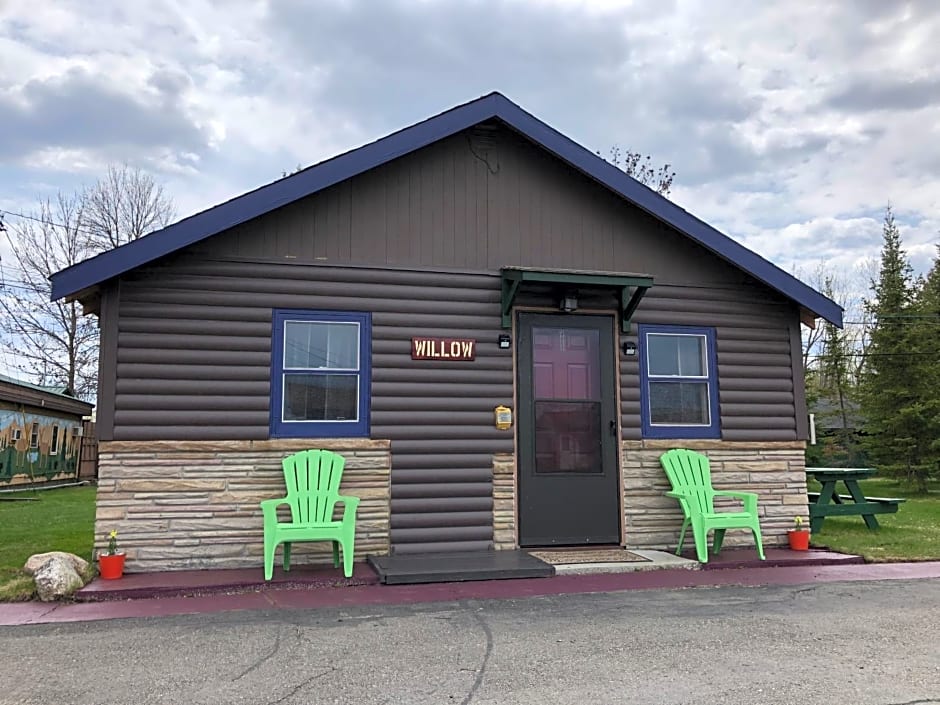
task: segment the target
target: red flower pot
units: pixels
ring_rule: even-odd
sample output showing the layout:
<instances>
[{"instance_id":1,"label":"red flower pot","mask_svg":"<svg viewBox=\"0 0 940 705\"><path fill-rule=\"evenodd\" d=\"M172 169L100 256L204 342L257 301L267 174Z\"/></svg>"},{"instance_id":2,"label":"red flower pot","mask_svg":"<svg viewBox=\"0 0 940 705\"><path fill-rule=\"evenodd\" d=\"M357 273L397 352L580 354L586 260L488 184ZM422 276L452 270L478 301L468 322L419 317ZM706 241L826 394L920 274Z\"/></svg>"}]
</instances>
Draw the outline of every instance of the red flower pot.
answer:
<instances>
[{"instance_id":1,"label":"red flower pot","mask_svg":"<svg viewBox=\"0 0 940 705\"><path fill-rule=\"evenodd\" d=\"M806 530L788 530L788 536L789 546L791 550L800 551L807 551L809 548L810 532Z\"/></svg>"},{"instance_id":2,"label":"red flower pot","mask_svg":"<svg viewBox=\"0 0 940 705\"><path fill-rule=\"evenodd\" d=\"M125 558L125 554L120 553L112 555L99 554L99 571L101 579L118 579L122 577L124 568Z\"/></svg>"}]
</instances>

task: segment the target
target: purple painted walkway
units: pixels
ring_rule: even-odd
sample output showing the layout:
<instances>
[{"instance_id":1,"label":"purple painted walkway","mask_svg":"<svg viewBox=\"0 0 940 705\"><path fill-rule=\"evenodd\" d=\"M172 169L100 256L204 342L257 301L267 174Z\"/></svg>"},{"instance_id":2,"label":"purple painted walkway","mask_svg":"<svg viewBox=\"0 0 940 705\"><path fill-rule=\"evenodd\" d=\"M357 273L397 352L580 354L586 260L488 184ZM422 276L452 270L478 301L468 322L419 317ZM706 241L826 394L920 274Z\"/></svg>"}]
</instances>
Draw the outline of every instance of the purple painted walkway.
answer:
<instances>
[{"instance_id":1,"label":"purple painted walkway","mask_svg":"<svg viewBox=\"0 0 940 705\"><path fill-rule=\"evenodd\" d=\"M108 580L96 579L75 593L76 600L84 602L91 601L171 597L202 596L212 594L262 590L315 589L346 588L351 586L377 584L378 576L367 564L355 564L352 578L345 579L338 569L325 566L297 566L287 573L276 567L272 581L264 582L262 568L211 570L196 570L127 574L121 580Z\"/></svg>"},{"instance_id":2,"label":"purple painted walkway","mask_svg":"<svg viewBox=\"0 0 940 705\"><path fill-rule=\"evenodd\" d=\"M300 566L287 573L276 567L272 581L264 582L261 568L177 571L129 574L120 580L105 580L97 579L76 593L76 599L81 602L159 597L181 597L238 592L268 590L346 588L351 586L376 584L379 577L365 564L356 564L352 578L344 579L338 570L328 566ZM758 568L863 563L862 557L819 550L798 552L777 548L767 548L765 561L760 560L755 551L748 549L732 549L723 551L719 556L713 556L703 569Z\"/></svg>"},{"instance_id":3,"label":"purple painted walkway","mask_svg":"<svg viewBox=\"0 0 940 705\"><path fill-rule=\"evenodd\" d=\"M471 600L504 599L563 594L605 592L628 590L689 588L693 587L791 585L835 582L940 578L940 562L918 563L827 565L800 565L783 567L731 568L724 570L659 570L610 574L556 576L552 578L395 586L364 584L314 589L291 589L283 584L250 592L183 597L166 597L66 604L17 603L0 605L0 625L16 625L71 622L136 617L152 617L187 614L280 608L289 609L308 609Z\"/></svg>"}]
</instances>

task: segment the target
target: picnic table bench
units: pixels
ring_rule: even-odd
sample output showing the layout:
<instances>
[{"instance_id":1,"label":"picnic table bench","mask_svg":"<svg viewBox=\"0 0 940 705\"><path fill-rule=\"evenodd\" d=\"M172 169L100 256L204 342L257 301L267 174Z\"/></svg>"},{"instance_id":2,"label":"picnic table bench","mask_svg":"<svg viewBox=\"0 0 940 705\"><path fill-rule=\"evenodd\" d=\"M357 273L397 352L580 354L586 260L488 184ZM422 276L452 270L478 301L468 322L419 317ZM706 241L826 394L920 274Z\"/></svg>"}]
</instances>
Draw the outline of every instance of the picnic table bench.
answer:
<instances>
[{"instance_id":1,"label":"picnic table bench","mask_svg":"<svg viewBox=\"0 0 940 705\"><path fill-rule=\"evenodd\" d=\"M876 471L871 468L830 468L806 467L807 476L813 476L822 486L820 492L809 492L810 529L814 533L818 532L822 527L825 516L839 516L858 515L862 517L869 529L878 529L878 524L875 514L897 512L900 503L904 502L904 498L866 497L859 486L859 480L872 476ZM838 494L835 487L840 481L844 484L850 494Z\"/></svg>"}]
</instances>

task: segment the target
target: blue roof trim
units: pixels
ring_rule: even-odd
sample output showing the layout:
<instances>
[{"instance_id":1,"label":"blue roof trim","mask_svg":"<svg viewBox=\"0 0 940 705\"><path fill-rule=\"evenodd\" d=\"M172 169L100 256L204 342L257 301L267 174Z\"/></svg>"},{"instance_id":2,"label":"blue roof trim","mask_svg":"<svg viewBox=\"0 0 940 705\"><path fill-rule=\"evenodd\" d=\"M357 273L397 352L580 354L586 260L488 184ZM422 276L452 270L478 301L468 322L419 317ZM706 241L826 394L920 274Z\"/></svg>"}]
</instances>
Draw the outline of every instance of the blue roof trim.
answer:
<instances>
[{"instance_id":1,"label":"blue roof trim","mask_svg":"<svg viewBox=\"0 0 940 705\"><path fill-rule=\"evenodd\" d=\"M820 293L632 178L619 169L531 115L499 93L491 93L363 146L256 189L125 245L58 272L51 277L53 299L72 295L218 233L412 152L490 119L497 119L591 178L622 196L654 217L666 223L807 309L838 326L842 326L842 308Z\"/></svg>"}]
</instances>

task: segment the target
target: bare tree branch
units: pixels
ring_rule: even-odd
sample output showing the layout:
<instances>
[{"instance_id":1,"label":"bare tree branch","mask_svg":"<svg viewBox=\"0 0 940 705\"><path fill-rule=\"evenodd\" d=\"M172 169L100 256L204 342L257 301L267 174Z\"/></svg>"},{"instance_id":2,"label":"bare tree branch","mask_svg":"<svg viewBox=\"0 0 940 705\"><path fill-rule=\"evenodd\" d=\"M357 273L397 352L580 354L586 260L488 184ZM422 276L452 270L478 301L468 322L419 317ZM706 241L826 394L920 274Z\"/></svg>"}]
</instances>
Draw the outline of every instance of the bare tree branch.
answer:
<instances>
[{"instance_id":1,"label":"bare tree branch","mask_svg":"<svg viewBox=\"0 0 940 705\"><path fill-rule=\"evenodd\" d=\"M29 380L44 386L65 386L78 397L93 400L97 386L98 327L93 317L83 315L80 302L52 301L49 276L103 251L131 241L167 224L174 215L173 203L150 175L124 165L109 168L107 174L91 188L69 195L60 193L54 198L41 201L31 219L4 224L3 232L12 253L12 263L4 262L4 276L0 290L0 331L3 335L2 344L15 353L12 366Z\"/></svg>"},{"instance_id":2,"label":"bare tree branch","mask_svg":"<svg viewBox=\"0 0 940 705\"><path fill-rule=\"evenodd\" d=\"M55 272L78 263L93 254L86 235L82 231L84 204L82 196L60 194L55 198L40 202L36 221L27 220L10 225L5 233L14 261L11 273L16 281L8 282L0 298L0 310L3 314L2 329L9 347L16 352L13 366L39 385L64 386L78 396L89 397L95 391L97 371L93 362L96 358L98 334L96 320L81 315L80 303L75 302L51 301L51 285L47 277Z\"/></svg>"},{"instance_id":3,"label":"bare tree branch","mask_svg":"<svg viewBox=\"0 0 940 705\"><path fill-rule=\"evenodd\" d=\"M648 186L661 195L668 196L676 174L669 163L665 163L657 168L652 165L651 156L628 150L622 150L618 144L610 149L610 162L638 181Z\"/></svg>"},{"instance_id":4,"label":"bare tree branch","mask_svg":"<svg viewBox=\"0 0 940 705\"><path fill-rule=\"evenodd\" d=\"M90 231L92 246L99 251L109 250L137 239L168 224L175 216L175 208L170 198L165 194L163 186L155 182L152 176L136 168L124 164L120 166L109 165L107 173L85 192L84 228Z\"/></svg>"}]
</instances>

